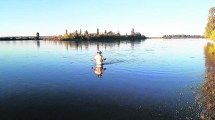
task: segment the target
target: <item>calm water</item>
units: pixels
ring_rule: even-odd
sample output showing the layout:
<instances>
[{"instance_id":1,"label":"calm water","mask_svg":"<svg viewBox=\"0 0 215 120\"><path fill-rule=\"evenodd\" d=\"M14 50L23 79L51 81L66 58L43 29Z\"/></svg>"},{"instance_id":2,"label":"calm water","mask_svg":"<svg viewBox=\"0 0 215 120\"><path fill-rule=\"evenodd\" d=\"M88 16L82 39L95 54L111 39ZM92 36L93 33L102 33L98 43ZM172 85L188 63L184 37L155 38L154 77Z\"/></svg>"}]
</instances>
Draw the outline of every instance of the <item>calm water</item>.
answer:
<instances>
[{"instance_id":1,"label":"calm water","mask_svg":"<svg viewBox=\"0 0 215 120\"><path fill-rule=\"evenodd\" d=\"M12 42L0 41L0 119L4 120L9 119L17 120L32 119L37 120L46 119L57 119L61 120L66 119L82 119L86 120L90 119L107 120L135 120L152 119L159 120L188 119L199 119L199 113L202 111L197 106L195 102L195 97L199 87L203 84L205 72L205 62L204 47L208 41L204 39L174 40L150 39L144 41L135 41L99 42L77 42L29 41L20 41ZM103 68L96 68L95 63L90 60L96 53L98 49L103 51L103 56L107 59L104 64ZM99 73L101 77L97 77Z\"/></svg>"}]
</instances>

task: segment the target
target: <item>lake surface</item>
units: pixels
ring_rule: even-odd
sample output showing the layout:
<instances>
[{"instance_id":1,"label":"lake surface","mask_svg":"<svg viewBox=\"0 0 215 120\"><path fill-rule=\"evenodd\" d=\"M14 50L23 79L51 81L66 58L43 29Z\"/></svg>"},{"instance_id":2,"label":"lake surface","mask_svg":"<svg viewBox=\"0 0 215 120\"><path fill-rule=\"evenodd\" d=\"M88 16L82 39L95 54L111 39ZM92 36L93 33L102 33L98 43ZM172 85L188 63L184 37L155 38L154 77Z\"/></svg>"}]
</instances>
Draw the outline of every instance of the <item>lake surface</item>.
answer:
<instances>
[{"instance_id":1,"label":"lake surface","mask_svg":"<svg viewBox=\"0 0 215 120\"><path fill-rule=\"evenodd\" d=\"M196 94L198 93L199 87L203 84L206 70L204 48L208 41L205 39L173 39L169 40L157 39L147 39L149 40L131 41L133 40L110 42L65 42L43 41L0 41L0 119L3 120L11 119L15 120L40 120L57 119L62 120L66 119L101 120L161 120L200 119L199 115L201 110L196 103ZM96 54L97 50L102 50L103 56L107 59L102 67L97 67L91 60Z\"/></svg>"}]
</instances>

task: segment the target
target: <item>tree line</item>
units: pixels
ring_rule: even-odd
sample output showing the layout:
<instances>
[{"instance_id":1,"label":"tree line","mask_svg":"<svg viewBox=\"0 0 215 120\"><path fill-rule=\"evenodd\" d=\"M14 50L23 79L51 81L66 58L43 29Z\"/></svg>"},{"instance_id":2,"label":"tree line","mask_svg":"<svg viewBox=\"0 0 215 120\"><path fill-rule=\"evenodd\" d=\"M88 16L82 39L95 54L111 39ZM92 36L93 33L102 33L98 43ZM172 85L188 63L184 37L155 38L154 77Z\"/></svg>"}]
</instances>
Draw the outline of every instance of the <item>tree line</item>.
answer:
<instances>
[{"instance_id":1,"label":"tree line","mask_svg":"<svg viewBox=\"0 0 215 120\"><path fill-rule=\"evenodd\" d=\"M80 40L112 40L117 39L121 40L134 39L146 39L146 37L140 33L139 32L135 32L133 28L130 35L125 34L127 35L121 35L119 31L116 33L111 31L107 32L106 29L104 33L100 33L98 28L96 33L88 33L87 29L83 34L81 28L79 32L77 30L74 32L68 33L67 29L64 35L55 36L53 37L49 37L48 40L59 40L63 41Z\"/></svg>"}]
</instances>

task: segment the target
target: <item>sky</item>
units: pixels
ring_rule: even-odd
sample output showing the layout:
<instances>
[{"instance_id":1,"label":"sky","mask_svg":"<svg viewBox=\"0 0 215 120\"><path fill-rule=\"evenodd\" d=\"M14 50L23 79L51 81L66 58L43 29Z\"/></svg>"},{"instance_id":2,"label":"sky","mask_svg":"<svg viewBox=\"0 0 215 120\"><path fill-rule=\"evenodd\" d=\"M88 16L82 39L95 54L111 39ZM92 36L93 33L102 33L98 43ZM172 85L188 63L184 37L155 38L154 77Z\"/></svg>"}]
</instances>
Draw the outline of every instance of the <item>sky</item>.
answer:
<instances>
[{"instance_id":1,"label":"sky","mask_svg":"<svg viewBox=\"0 0 215 120\"><path fill-rule=\"evenodd\" d=\"M0 36L35 36L37 31L43 36L57 35L64 34L66 29L70 32L82 29L82 31L88 30L89 33L96 33L97 28L99 28L100 32L104 32L104 30L116 32L117 34L118 30L122 34L130 33L132 28L134 28L135 32L139 32L143 35L150 37L155 37L172 34L180 34L203 35L207 21L209 9L215 6L215 0L0 0Z\"/></svg>"}]
</instances>

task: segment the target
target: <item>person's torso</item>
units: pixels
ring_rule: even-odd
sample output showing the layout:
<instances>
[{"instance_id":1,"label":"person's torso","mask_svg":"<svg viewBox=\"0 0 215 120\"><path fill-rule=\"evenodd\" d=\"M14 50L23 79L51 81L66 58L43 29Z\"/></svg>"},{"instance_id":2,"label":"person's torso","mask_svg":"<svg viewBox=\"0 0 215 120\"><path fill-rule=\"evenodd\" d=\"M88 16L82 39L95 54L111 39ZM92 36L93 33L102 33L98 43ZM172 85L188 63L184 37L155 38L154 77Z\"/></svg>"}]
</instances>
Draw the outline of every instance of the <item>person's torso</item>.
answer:
<instances>
[{"instance_id":1,"label":"person's torso","mask_svg":"<svg viewBox=\"0 0 215 120\"><path fill-rule=\"evenodd\" d=\"M96 63L102 63L103 61L102 55L96 55L95 57Z\"/></svg>"}]
</instances>

